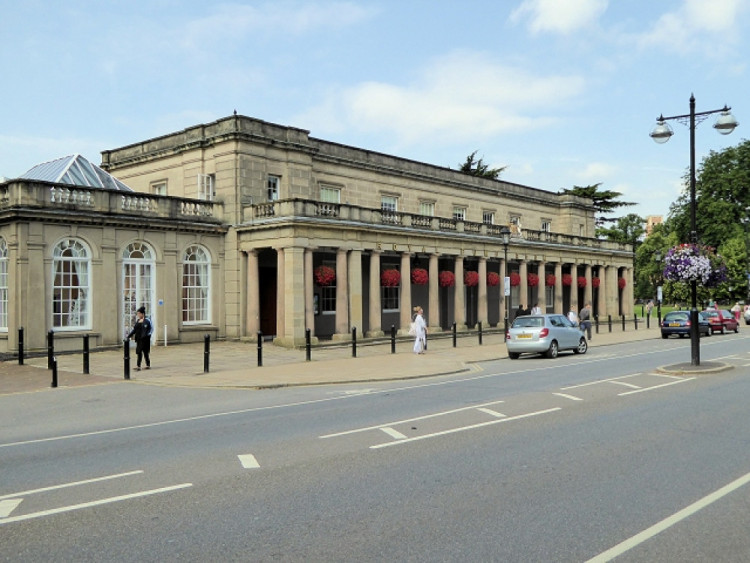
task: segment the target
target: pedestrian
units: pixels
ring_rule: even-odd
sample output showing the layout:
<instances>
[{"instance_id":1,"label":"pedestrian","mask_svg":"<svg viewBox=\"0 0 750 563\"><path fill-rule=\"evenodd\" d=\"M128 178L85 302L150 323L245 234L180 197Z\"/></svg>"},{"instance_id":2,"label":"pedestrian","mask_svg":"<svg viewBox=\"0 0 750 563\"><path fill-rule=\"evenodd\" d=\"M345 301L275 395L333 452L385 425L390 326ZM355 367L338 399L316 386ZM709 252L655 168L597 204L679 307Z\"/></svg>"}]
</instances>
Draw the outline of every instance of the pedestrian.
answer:
<instances>
[{"instance_id":1,"label":"pedestrian","mask_svg":"<svg viewBox=\"0 0 750 563\"><path fill-rule=\"evenodd\" d=\"M579 319L577 314L573 305L571 305L570 310L567 316L569 321L575 326L578 326L579 322Z\"/></svg>"},{"instance_id":2,"label":"pedestrian","mask_svg":"<svg viewBox=\"0 0 750 563\"><path fill-rule=\"evenodd\" d=\"M646 306L646 308L647 316L650 318L652 310L654 306L654 304L653 300L649 300Z\"/></svg>"},{"instance_id":3,"label":"pedestrian","mask_svg":"<svg viewBox=\"0 0 750 563\"><path fill-rule=\"evenodd\" d=\"M737 303L732 307L731 311L734 315L735 319L739 322L741 315L742 307L741 307L739 302L735 302Z\"/></svg>"},{"instance_id":4,"label":"pedestrian","mask_svg":"<svg viewBox=\"0 0 750 563\"><path fill-rule=\"evenodd\" d=\"M150 369L150 351L151 337L153 330L151 320L145 315L146 311L143 305L136 311L136 321L130 333L128 334L127 339L133 338L136 343L137 365L136 370L141 371L142 358L146 364L145 369Z\"/></svg>"},{"instance_id":5,"label":"pedestrian","mask_svg":"<svg viewBox=\"0 0 750 563\"><path fill-rule=\"evenodd\" d=\"M423 314L423 309L418 306L414 308L415 314L414 318L415 340L413 350L415 354L424 354L426 346L426 333L427 329Z\"/></svg>"},{"instance_id":6,"label":"pedestrian","mask_svg":"<svg viewBox=\"0 0 750 563\"><path fill-rule=\"evenodd\" d=\"M542 311L538 304L539 303L535 303L531 311L531 314L534 315L541 315L542 313Z\"/></svg>"},{"instance_id":7,"label":"pedestrian","mask_svg":"<svg viewBox=\"0 0 750 563\"><path fill-rule=\"evenodd\" d=\"M523 304L519 304L519 306L516 312L516 317L517 317L530 314L526 308L525 308Z\"/></svg>"},{"instance_id":8,"label":"pedestrian","mask_svg":"<svg viewBox=\"0 0 750 563\"><path fill-rule=\"evenodd\" d=\"M581 309L579 317L581 330L586 332L587 337L588 341L592 339L592 324L591 320L592 314L591 303L587 302L583 309Z\"/></svg>"}]
</instances>

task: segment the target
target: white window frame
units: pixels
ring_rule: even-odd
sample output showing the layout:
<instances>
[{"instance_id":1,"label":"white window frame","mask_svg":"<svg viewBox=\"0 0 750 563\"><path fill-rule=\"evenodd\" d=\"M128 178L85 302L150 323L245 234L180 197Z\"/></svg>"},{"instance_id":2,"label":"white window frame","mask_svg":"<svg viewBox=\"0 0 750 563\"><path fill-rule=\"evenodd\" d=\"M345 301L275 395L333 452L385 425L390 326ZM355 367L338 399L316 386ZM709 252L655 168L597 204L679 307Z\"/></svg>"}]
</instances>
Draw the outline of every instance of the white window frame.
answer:
<instances>
[{"instance_id":1,"label":"white window frame","mask_svg":"<svg viewBox=\"0 0 750 563\"><path fill-rule=\"evenodd\" d=\"M494 225L495 223L495 213L494 211L484 210L483 213L483 224L488 225Z\"/></svg>"},{"instance_id":2,"label":"white window frame","mask_svg":"<svg viewBox=\"0 0 750 563\"><path fill-rule=\"evenodd\" d=\"M160 181L155 181L151 183L150 188L150 192L155 195L162 196L168 196L168 184L167 180L158 180Z\"/></svg>"},{"instance_id":3,"label":"white window frame","mask_svg":"<svg viewBox=\"0 0 750 563\"><path fill-rule=\"evenodd\" d=\"M420 201L420 215L428 217L435 217L435 201Z\"/></svg>"},{"instance_id":4,"label":"white window frame","mask_svg":"<svg viewBox=\"0 0 750 563\"><path fill-rule=\"evenodd\" d=\"M544 219L541 223L541 231L543 232L550 233L551 231L551 221L549 220Z\"/></svg>"},{"instance_id":5,"label":"white window frame","mask_svg":"<svg viewBox=\"0 0 750 563\"><path fill-rule=\"evenodd\" d=\"M137 310L141 305L146 307L146 316L151 320L153 328L159 325L156 317L155 280L156 270L155 253L148 243L140 241L134 241L124 248L122 254L121 291L121 323L122 337L125 338L135 323ZM152 343L156 342L156 329L152 333Z\"/></svg>"},{"instance_id":6,"label":"white window frame","mask_svg":"<svg viewBox=\"0 0 750 563\"><path fill-rule=\"evenodd\" d=\"M211 324L211 257L207 249L200 245L195 244L188 247L183 254L181 307L182 315L182 323L187 326Z\"/></svg>"},{"instance_id":7,"label":"white window frame","mask_svg":"<svg viewBox=\"0 0 750 563\"><path fill-rule=\"evenodd\" d=\"M320 188L320 201L325 203L341 204L341 189L336 187L321 185Z\"/></svg>"},{"instance_id":8,"label":"white window frame","mask_svg":"<svg viewBox=\"0 0 750 563\"><path fill-rule=\"evenodd\" d=\"M398 213L398 203L399 199L398 196L390 195L381 195L381 211L388 213Z\"/></svg>"},{"instance_id":9,"label":"white window frame","mask_svg":"<svg viewBox=\"0 0 750 563\"><path fill-rule=\"evenodd\" d=\"M53 248L52 273L52 321L51 326L59 331L91 330L91 304L90 300L91 290L90 284L91 252L88 246L81 240L74 238L66 238L57 243Z\"/></svg>"},{"instance_id":10,"label":"white window frame","mask_svg":"<svg viewBox=\"0 0 750 563\"><path fill-rule=\"evenodd\" d=\"M466 214L467 208L460 206L453 206L453 219L457 221L466 221Z\"/></svg>"},{"instance_id":11,"label":"white window frame","mask_svg":"<svg viewBox=\"0 0 750 563\"><path fill-rule=\"evenodd\" d=\"M276 175L268 175L267 180L267 201L272 202L278 200L280 196L280 191L281 177Z\"/></svg>"},{"instance_id":12,"label":"white window frame","mask_svg":"<svg viewBox=\"0 0 750 563\"><path fill-rule=\"evenodd\" d=\"M215 180L215 174L198 174L198 199L205 201L213 201L215 194L214 190Z\"/></svg>"},{"instance_id":13,"label":"white window frame","mask_svg":"<svg viewBox=\"0 0 750 563\"><path fill-rule=\"evenodd\" d=\"M400 312L400 286L386 287L381 285L381 309L383 313Z\"/></svg>"}]
</instances>

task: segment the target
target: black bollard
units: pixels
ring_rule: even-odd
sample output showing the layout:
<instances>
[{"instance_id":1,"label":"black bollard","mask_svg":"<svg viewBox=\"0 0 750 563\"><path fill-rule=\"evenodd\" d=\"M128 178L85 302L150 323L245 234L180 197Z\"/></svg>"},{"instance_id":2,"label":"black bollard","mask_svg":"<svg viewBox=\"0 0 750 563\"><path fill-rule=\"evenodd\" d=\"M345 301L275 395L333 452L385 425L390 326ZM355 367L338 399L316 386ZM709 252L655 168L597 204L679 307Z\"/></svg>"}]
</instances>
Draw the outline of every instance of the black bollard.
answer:
<instances>
[{"instance_id":1,"label":"black bollard","mask_svg":"<svg viewBox=\"0 0 750 563\"><path fill-rule=\"evenodd\" d=\"M356 335L357 331L356 327L352 327L352 357L356 358L357 356L357 337Z\"/></svg>"},{"instance_id":2,"label":"black bollard","mask_svg":"<svg viewBox=\"0 0 750 563\"><path fill-rule=\"evenodd\" d=\"M210 351L210 335L205 333L204 338L204 373L209 373Z\"/></svg>"},{"instance_id":3,"label":"black bollard","mask_svg":"<svg viewBox=\"0 0 750 563\"><path fill-rule=\"evenodd\" d=\"M608 327L610 334L612 331L612 316L610 315L608 315Z\"/></svg>"},{"instance_id":4,"label":"black bollard","mask_svg":"<svg viewBox=\"0 0 750 563\"><path fill-rule=\"evenodd\" d=\"M596 334L599 334L599 315L595 316L595 330Z\"/></svg>"},{"instance_id":5,"label":"black bollard","mask_svg":"<svg viewBox=\"0 0 750 563\"><path fill-rule=\"evenodd\" d=\"M51 387L53 388L57 388L58 386L58 375L57 362L56 358L53 358L52 363L52 378Z\"/></svg>"},{"instance_id":6,"label":"black bollard","mask_svg":"<svg viewBox=\"0 0 750 563\"><path fill-rule=\"evenodd\" d=\"M124 342L124 354L123 358L124 364L124 379L129 381L130 377L130 348L129 339L124 339L123 344Z\"/></svg>"},{"instance_id":7,"label":"black bollard","mask_svg":"<svg viewBox=\"0 0 750 563\"><path fill-rule=\"evenodd\" d=\"M257 331L257 366L262 368L263 363L262 356L263 336L261 331Z\"/></svg>"},{"instance_id":8,"label":"black bollard","mask_svg":"<svg viewBox=\"0 0 750 563\"><path fill-rule=\"evenodd\" d=\"M23 366L24 362L24 330L22 326L18 331L18 364Z\"/></svg>"},{"instance_id":9,"label":"black bollard","mask_svg":"<svg viewBox=\"0 0 750 563\"><path fill-rule=\"evenodd\" d=\"M48 363L48 369L52 369L52 365L54 353L54 332L50 329L47 336L47 341Z\"/></svg>"},{"instance_id":10,"label":"black bollard","mask_svg":"<svg viewBox=\"0 0 750 563\"><path fill-rule=\"evenodd\" d=\"M650 327L650 315L646 316L646 328L649 329Z\"/></svg>"},{"instance_id":11,"label":"black bollard","mask_svg":"<svg viewBox=\"0 0 750 563\"><path fill-rule=\"evenodd\" d=\"M622 329L624 332L626 329L626 322L625 315L621 315Z\"/></svg>"},{"instance_id":12,"label":"black bollard","mask_svg":"<svg viewBox=\"0 0 750 563\"><path fill-rule=\"evenodd\" d=\"M396 330L394 325L391 325L391 353L394 354L396 353Z\"/></svg>"},{"instance_id":13,"label":"black bollard","mask_svg":"<svg viewBox=\"0 0 750 563\"><path fill-rule=\"evenodd\" d=\"M478 344L481 345L482 345L482 325L481 321L479 322L478 323Z\"/></svg>"},{"instance_id":14,"label":"black bollard","mask_svg":"<svg viewBox=\"0 0 750 563\"><path fill-rule=\"evenodd\" d=\"M89 334L83 336L83 374L90 374L89 356Z\"/></svg>"},{"instance_id":15,"label":"black bollard","mask_svg":"<svg viewBox=\"0 0 750 563\"><path fill-rule=\"evenodd\" d=\"M311 361L311 331L308 327L305 332L305 345L306 357L306 361Z\"/></svg>"},{"instance_id":16,"label":"black bollard","mask_svg":"<svg viewBox=\"0 0 750 563\"><path fill-rule=\"evenodd\" d=\"M455 321L452 325L452 344L454 348L457 346L457 329Z\"/></svg>"}]
</instances>

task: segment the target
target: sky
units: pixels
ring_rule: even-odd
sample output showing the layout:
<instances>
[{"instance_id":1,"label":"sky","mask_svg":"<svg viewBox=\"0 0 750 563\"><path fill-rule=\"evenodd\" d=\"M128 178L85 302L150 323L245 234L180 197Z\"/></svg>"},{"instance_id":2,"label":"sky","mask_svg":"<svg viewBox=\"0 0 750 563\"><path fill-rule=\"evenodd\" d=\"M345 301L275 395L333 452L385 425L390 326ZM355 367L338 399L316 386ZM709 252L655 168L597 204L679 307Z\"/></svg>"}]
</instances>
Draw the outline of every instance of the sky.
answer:
<instances>
[{"instance_id":1,"label":"sky","mask_svg":"<svg viewBox=\"0 0 750 563\"><path fill-rule=\"evenodd\" d=\"M474 151L491 167L505 167L501 179L551 191L600 183L602 188L623 193L621 200L637 203L625 212L665 216L680 192L689 162L689 127L671 121L675 134L664 146L648 138L657 117L687 114L692 93L699 113L729 106L740 125L731 136L716 133L713 115L696 128L697 163L710 153L741 143L750 135L750 73L750 0L495 0L239 1L230 3L186 0L70 1L0 0L2 95L0 99L0 177L15 178L37 164L78 152L97 165L101 152L230 116L232 112L309 131L312 137L455 169Z\"/></svg>"}]
</instances>

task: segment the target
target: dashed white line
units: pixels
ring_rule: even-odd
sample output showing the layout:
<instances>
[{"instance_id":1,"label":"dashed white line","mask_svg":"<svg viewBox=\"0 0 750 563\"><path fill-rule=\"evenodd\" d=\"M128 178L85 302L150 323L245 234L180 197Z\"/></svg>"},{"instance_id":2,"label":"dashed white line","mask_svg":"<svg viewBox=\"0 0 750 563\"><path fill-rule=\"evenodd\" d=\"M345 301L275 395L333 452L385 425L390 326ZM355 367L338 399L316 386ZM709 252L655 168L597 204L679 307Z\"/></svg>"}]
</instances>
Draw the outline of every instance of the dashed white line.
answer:
<instances>
[{"instance_id":1,"label":"dashed white line","mask_svg":"<svg viewBox=\"0 0 750 563\"><path fill-rule=\"evenodd\" d=\"M257 460L254 455L250 454L237 455L244 469L252 469L261 468Z\"/></svg>"},{"instance_id":2,"label":"dashed white line","mask_svg":"<svg viewBox=\"0 0 750 563\"><path fill-rule=\"evenodd\" d=\"M64 488L82 485L108 480L145 473L142 469L133 471L94 478L68 483L41 488L18 492L16 493L0 496L0 500L22 496L27 496L33 494L41 493Z\"/></svg>"},{"instance_id":3,"label":"dashed white line","mask_svg":"<svg viewBox=\"0 0 750 563\"><path fill-rule=\"evenodd\" d=\"M392 428L388 427L381 427L380 429L385 433L393 438L397 440L402 440L407 438L407 436L396 430Z\"/></svg>"},{"instance_id":4,"label":"dashed white line","mask_svg":"<svg viewBox=\"0 0 750 563\"><path fill-rule=\"evenodd\" d=\"M610 380L609 383L628 387L634 389L642 389L642 387L640 386L621 381L614 380Z\"/></svg>"},{"instance_id":5,"label":"dashed white line","mask_svg":"<svg viewBox=\"0 0 750 563\"><path fill-rule=\"evenodd\" d=\"M16 498L14 499L8 499L0 501L0 521L5 518L9 516L20 504L24 500L21 498Z\"/></svg>"},{"instance_id":6,"label":"dashed white line","mask_svg":"<svg viewBox=\"0 0 750 563\"><path fill-rule=\"evenodd\" d=\"M498 418L503 418L507 416L507 415L488 408L478 408L477 410Z\"/></svg>"},{"instance_id":7,"label":"dashed white line","mask_svg":"<svg viewBox=\"0 0 750 563\"><path fill-rule=\"evenodd\" d=\"M583 401L583 399L569 394L561 393L551 393L554 395L571 400L576 401Z\"/></svg>"}]
</instances>

